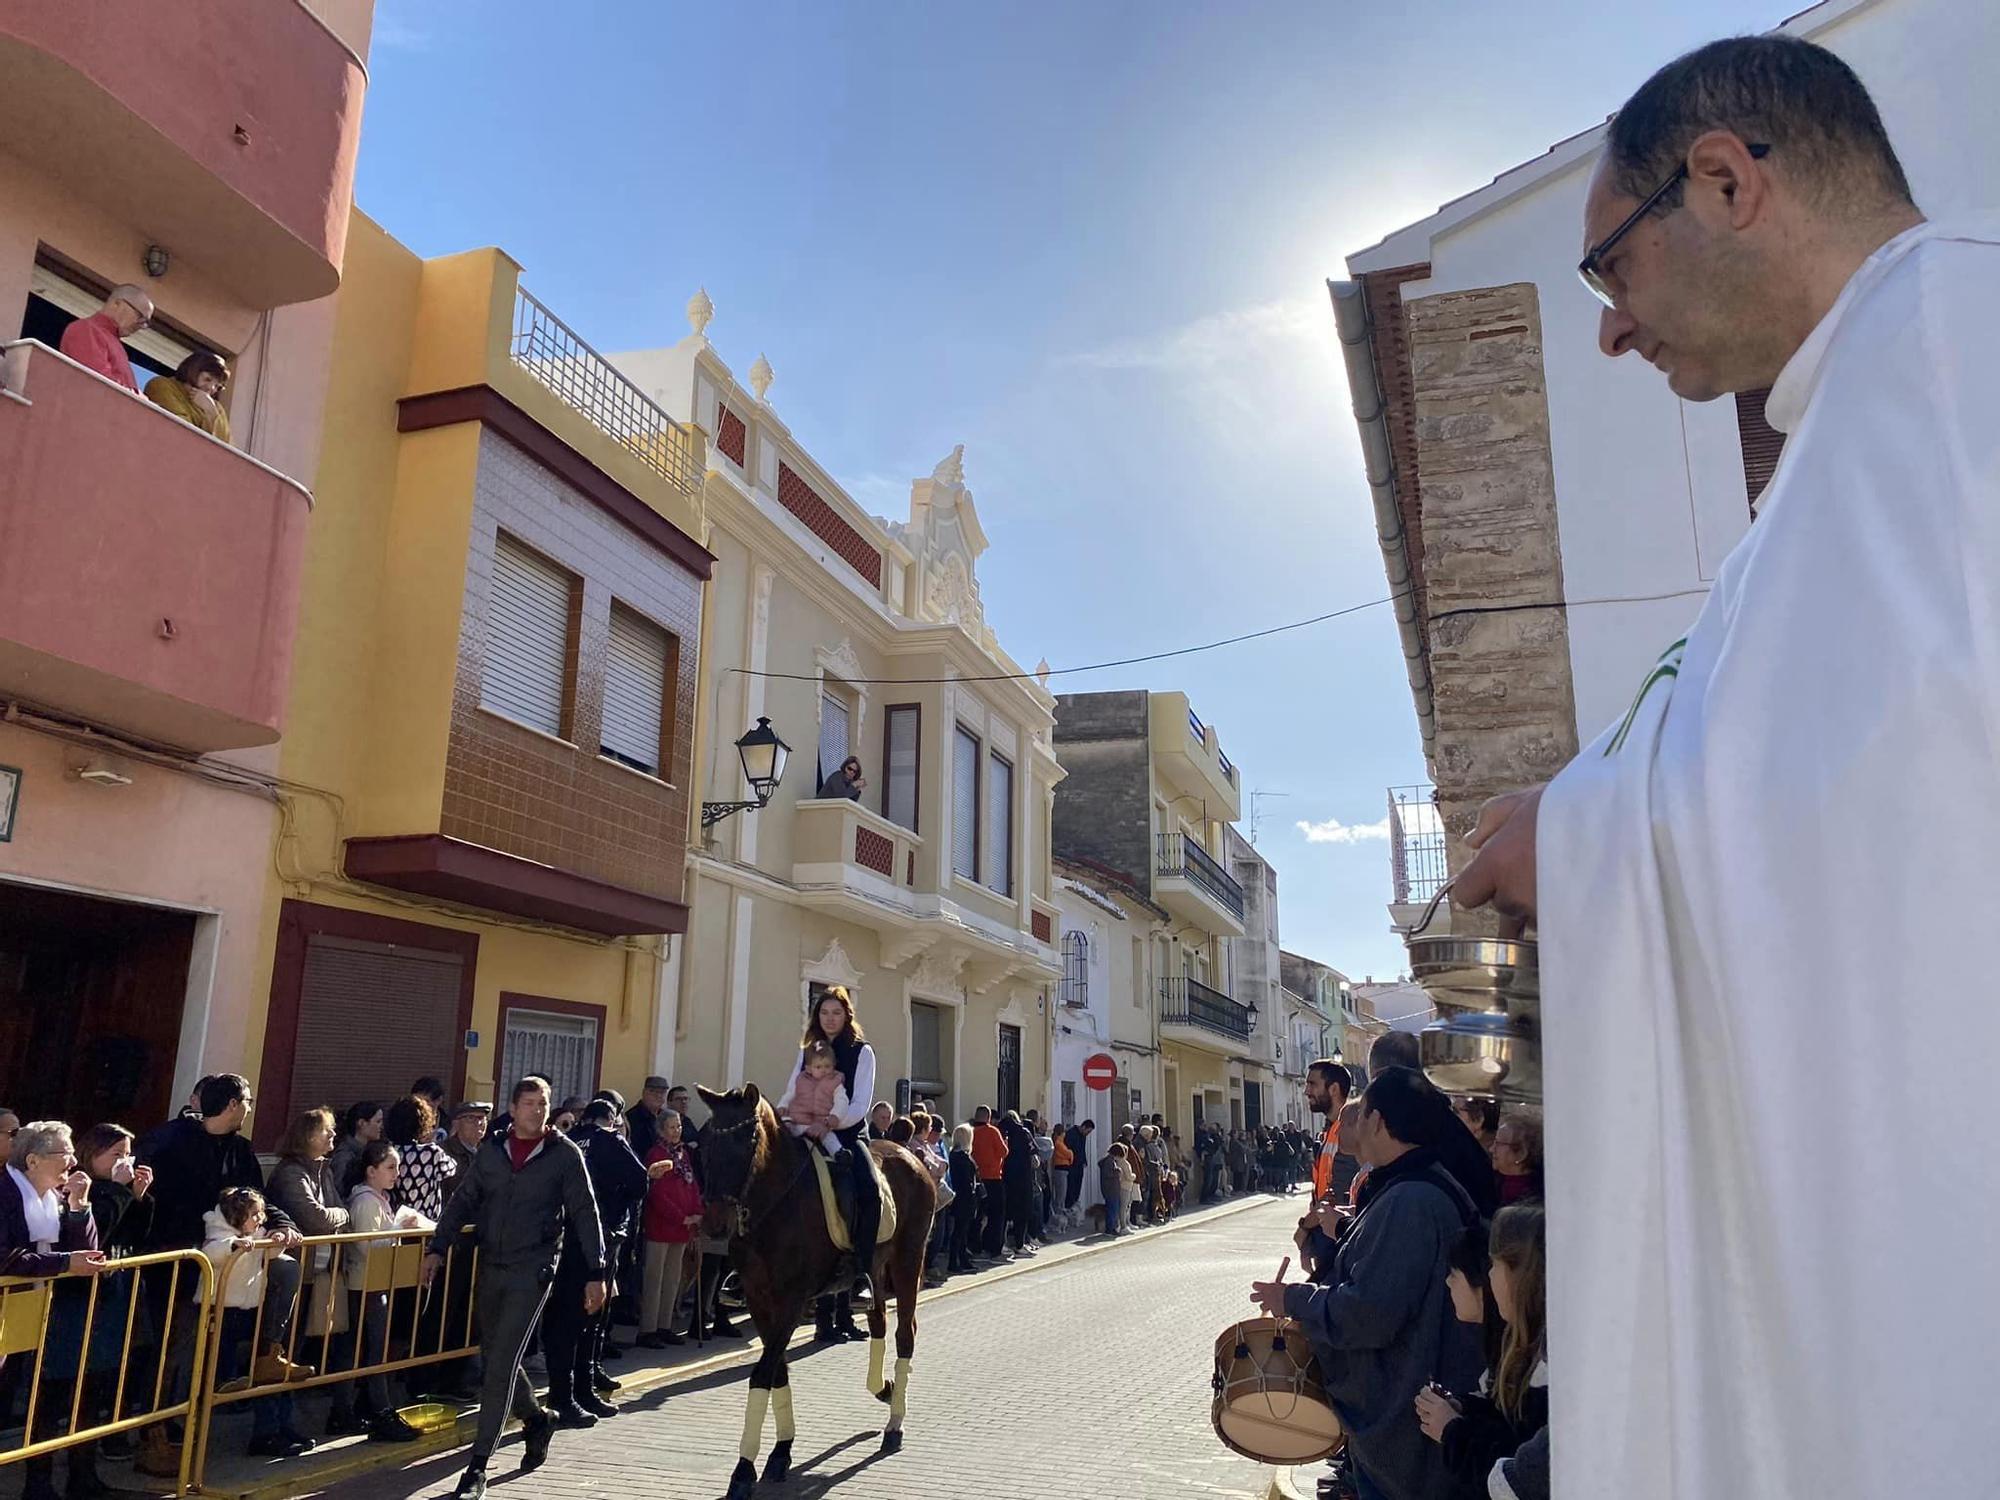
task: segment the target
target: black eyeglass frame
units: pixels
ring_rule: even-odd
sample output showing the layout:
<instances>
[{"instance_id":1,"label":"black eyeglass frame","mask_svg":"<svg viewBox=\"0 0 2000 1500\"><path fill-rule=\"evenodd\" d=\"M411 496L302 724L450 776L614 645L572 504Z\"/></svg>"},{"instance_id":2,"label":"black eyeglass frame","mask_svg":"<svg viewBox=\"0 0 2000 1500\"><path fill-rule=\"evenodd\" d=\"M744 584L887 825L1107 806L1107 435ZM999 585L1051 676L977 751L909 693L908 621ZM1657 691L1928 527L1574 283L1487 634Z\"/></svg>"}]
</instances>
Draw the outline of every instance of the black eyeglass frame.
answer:
<instances>
[{"instance_id":1,"label":"black eyeglass frame","mask_svg":"<svg viewBox=\"0 0 2000 1500\"><path fill-rule=\"evenodd\" d=\"M1577 267L1579 278L1594 297L1608 308L1616 308L1616 298L1603 279L1603 260L1626 235L1657 208L1662 200L1689 176L1689 165L1684 159L1673 173L1639 203L1633 212L1603 239L1589 249ZM1768 143L1748 143L1746 148L1753 159L1761 160L1771 151Z\"/></svg>"}]
</instances>

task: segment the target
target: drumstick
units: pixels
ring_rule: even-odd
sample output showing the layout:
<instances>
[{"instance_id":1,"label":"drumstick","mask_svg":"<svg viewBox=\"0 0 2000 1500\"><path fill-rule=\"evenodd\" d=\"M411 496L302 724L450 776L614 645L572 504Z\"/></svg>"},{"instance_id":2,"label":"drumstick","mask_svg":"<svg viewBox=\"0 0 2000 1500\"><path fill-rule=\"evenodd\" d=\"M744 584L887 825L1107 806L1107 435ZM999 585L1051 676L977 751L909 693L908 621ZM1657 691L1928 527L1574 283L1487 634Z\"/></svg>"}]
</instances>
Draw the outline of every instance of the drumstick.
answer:
<instances>
[{"instance_id":1,"label":"drumstick","mask_svg":"<svg viewBox=\"0 0 2000 1500\"><path fill-rule=\"evenodd\" d=\"M1282 1259L1280 1267L1275 1280L1279 1283L1283 1283L1289 1268L1291 1258L1287 1255Z\"/></svg>"}]
</instances>

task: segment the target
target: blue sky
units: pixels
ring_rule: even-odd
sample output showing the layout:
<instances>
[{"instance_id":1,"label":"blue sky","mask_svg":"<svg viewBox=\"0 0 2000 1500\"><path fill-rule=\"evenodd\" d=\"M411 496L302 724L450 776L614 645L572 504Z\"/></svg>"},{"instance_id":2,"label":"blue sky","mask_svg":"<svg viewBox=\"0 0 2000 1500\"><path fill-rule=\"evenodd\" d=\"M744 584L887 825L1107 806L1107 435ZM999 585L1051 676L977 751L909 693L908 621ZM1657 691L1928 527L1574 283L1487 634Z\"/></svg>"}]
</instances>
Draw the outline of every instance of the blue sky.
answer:
<instances>
[{"instance_id":1,"label":"blue sky","mask_svg":"<svg viewBox=\"0 0 2000 1500\"><path fill-rule=\"evenodd\" d=\"M356 199L393 234L426 256L497 243L525 264L525 284L601 349L649 348L684 335L686 298L703 284L718 307L709 337L740 373L763 351L777 372L770 400L818 461L877 513L904 516L909 482L960 442L991 546L980 571L989 618L1012 655L1061 667L1195 644L1381 597L1385 589L1324 283L1350 253L1611 112L1652 67L1711 37L1775 24L1787 8L1741 0L1614 6L1595 0L1416 0L1398 7L1316 3L856 3L670 4L652 0L379 0ZM1424 778L1392 617L1379 609L1289 635L1138 669L1057 678L1056 689L1184 689L1261 798L1258 846L1279 870L1284 944L1360 976L1397 973L1403 950L1387 930L1383 788Z\"/></svg>"}]
</instances>

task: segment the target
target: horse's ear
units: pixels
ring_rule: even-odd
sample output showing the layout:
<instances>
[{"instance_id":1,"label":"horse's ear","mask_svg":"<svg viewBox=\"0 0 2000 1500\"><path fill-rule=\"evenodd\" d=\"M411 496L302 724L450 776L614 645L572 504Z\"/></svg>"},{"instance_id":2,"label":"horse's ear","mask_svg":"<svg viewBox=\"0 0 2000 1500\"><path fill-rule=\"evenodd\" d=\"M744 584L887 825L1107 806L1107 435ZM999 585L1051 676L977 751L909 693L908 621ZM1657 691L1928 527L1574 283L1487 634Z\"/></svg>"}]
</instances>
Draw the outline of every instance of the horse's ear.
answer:
<instances>
[{"instance_id":1,"label":"horse's ear","mask_svg":"<svg viewBox=\"0 0 2000 1500\"><path fill-rule=\"evenodd\" d=\"M761 1097L760 1091L754 1081L744 1084L743 1093L743 1100L750 1108L755 1109Z\"/></svg>"},{"instance_id":2,"label":"horse's ear","mask_svg":"<svg viewBox=\"0 0 2000 1500\"><path fill-rule=\"evenodd\" d=\"M696 1091L699 1098L713 1111L723 1103L726 1096L715 1092L704 1085L696 1084Z\"/></svg>"}]
</instances>

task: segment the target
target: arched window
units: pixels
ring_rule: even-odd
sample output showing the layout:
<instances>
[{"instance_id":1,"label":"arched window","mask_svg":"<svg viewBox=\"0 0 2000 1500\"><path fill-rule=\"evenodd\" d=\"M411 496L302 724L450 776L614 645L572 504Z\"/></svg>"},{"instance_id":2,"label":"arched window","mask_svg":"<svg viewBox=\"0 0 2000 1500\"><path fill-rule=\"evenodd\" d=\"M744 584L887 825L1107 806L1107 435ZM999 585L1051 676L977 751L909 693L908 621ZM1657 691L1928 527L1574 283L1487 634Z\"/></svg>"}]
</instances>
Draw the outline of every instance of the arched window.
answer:
<instances>
[{"instance_id":1,"label":"arched window","mask_svg":"<svg viewBox=\"0 0 2000 1500\"><path fill-rule=\"evenodd\" d=\"M1073 929L1064 933L1062 945L1064 968L1059 994L1061 1005L1079 1009L1086 1008L1089 952L1089 942L1085 932Z\"/></svg>"}]
</instances>

